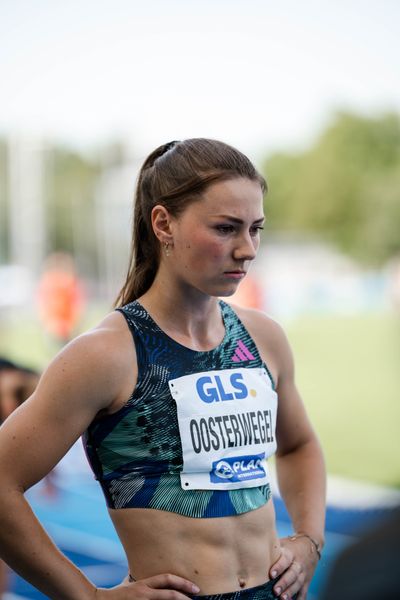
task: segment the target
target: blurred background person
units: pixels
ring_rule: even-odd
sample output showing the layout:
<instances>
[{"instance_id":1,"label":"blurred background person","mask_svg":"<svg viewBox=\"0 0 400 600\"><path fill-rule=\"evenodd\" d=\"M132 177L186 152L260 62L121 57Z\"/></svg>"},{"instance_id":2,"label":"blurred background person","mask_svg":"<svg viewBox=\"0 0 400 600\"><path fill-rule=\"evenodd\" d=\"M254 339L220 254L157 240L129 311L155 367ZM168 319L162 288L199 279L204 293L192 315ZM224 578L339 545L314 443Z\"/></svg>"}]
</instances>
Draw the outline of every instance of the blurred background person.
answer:
<instances>
[{"instance_id":1,"label":"blurred background person","mask_svg":"<svg viewBox=\"0 0 400 600\"><path fill-rule=\"evenodd\" d=\"M38 372L27 367L20 366L4 358L0 358L0 421L1 423L32 394L38 382L39 378Z\"/></svg>"},{"instance_id":2,"label":"blurred background person","mask_svg":"<svg viewBox=\"0 0 400 600\"><path fill-rule=\"evenodd\" d=\"M320 600L367 600L375 600L379 598L399 598L398 568L400 555L400 507L391 516L370 530L366 532L353 544L340 553L333 566L324 591Z\"/></svg>"},{"instance_id":3,"label":"blurred background person","mask_svg":"<svg viewBox=\"0 0 400 600\"><path fill-rule=\"evenodd\" d=\"M38 372L28 367L18 365L4 357L0 357L0 425L11 415L11 413L15 410L34 392L40 376ZM0 559L0 600L4 597L4 595L8 588L9 576L9 569L4 562ZM54 470L43 479L44 484L43 489L44 493L51 497L55 495L57 490L55 486L54 477Z\"/></svg>"},{"instance_id":4,"label":"blurred background person","mask_svg":"<svg viewBox=\"0 0 400 600\"><path fill-rule=\"evenodd\" d=\"M61 344L63 345L70 340L81 317L85 304L85 296L83 284L77 275L73 258L68 253L58 252L47 257L43 267L43 271L38 283L38 306L40 318L47 332Z\"/></svg>"}]
</instances>

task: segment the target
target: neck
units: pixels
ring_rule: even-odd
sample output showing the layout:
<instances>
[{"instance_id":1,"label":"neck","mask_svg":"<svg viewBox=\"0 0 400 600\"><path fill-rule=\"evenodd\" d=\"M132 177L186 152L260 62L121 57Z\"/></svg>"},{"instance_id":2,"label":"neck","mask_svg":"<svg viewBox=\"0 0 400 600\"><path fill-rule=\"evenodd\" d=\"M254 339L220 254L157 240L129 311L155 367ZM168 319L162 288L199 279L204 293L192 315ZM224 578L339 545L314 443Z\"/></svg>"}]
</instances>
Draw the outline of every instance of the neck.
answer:
<instances>
[{"instance_id":1,"label":"neck","mask_svg":"<svg viewBox=\"0 0 400 600\"><path fill-rule=\"evenodd\" d=\"M207 350L216 346L223 339L225 331L220 312L218 299L201 293L197 291L180 290L176 288L172 290L170 285L164 286L156 279L150 289L142 296L138 300L163 330L175 340L196 350Z\"/></svg>"}]
</instances>

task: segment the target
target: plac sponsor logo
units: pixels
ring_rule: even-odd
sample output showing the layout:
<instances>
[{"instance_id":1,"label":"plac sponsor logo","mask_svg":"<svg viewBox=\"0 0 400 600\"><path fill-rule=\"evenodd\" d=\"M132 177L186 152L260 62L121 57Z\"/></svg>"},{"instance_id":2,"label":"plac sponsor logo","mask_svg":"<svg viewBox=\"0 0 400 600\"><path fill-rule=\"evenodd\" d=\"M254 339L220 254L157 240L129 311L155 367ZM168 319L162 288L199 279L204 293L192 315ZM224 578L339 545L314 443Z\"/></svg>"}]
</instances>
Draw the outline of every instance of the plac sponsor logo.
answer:
<instances>
[{"instance_id":1,"label":"plac sponsor logo","mask_svg":"<svg viewBox=\"0 0 400 600\"><path fill-rule=\"evenodd\" d=\"M213 462L210 474L210 480L215 483L229 482L239 482L264 477L266 474L262 462L265 457L265 453L256 455L235 457L230 457Z\"/></svg>"}]
</instances>

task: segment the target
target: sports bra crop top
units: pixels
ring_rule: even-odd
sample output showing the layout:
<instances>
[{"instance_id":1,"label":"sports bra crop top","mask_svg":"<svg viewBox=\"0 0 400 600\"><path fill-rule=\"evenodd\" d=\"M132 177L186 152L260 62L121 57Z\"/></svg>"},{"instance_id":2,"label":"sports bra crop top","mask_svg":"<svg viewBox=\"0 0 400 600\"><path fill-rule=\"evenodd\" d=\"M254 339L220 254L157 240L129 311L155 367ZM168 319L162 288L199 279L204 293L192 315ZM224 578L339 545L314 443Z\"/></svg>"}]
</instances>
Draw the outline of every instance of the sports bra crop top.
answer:
<instances>
[{"instance_id":1,"label":"sports bra crop top","mask_svg":"<svg viewBox=\"0 0 400 600\"><path fill-rule=\"evenodd\" d=\"M125 405L116 413L96 418L83 435L83 442L88 459L96 478L100 483L109 508L151 508L174 512L191 517L218 517L235 515L253 510L265 504L271 496L268 473L267 458L276 450L275 433L277 398L272 378L252 338L234 311L227 303L220 301L220 308L225 328L224 340L211 351L195 351L180 344L165 334L137 300L118 309L125 318L133 336L138 361L138 377L136 387Z\"/></svg>"}]
</instances>

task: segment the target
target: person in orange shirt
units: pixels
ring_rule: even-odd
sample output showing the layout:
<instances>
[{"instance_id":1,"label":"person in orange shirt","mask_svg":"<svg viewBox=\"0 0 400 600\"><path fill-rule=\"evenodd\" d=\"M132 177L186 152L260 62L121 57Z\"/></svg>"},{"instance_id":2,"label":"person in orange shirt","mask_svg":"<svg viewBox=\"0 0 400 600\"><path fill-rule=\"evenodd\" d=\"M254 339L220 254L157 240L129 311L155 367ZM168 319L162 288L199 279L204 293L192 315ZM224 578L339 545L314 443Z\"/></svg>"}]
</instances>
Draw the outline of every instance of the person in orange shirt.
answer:
<instances>
[{"instance_id":1,"label":"person in orange shirt","mask_svg":"<svg viewBox=\"0 0 400 600\"><path fill-rule=\"evenodd\" d=\"M44 270L39 282L38 295L39 315L47 331L63 344L71 339L75 328L82 314L85 302L85 296L82 283L77 275L72 257L64 253L56 253L48 257Z\"/></svg>"}]
</instances>

